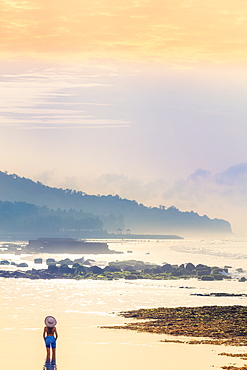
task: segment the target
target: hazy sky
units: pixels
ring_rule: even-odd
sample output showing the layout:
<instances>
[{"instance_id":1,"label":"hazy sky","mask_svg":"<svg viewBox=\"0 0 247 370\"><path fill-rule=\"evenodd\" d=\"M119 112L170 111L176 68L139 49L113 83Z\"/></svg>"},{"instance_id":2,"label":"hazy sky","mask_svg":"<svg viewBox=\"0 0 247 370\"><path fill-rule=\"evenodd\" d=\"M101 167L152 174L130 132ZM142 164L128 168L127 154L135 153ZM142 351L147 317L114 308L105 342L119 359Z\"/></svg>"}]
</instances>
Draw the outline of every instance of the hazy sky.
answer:
<instances>
[{"instance_id":1,"label":"hazy sky","mask_svg":"<svg viewBox=\"0 0 247 370\"><path fill-rule=\"evenodd\" d=\"M174 205L182 210L189 210L230 221L235 232L247 231L247 37L247 3L243 0L106 0L102 1L70 0L0 1L0 156L0 170L41 181L47 185L81 190L91 194L116 194L149 205Z\"/></svg>"}]
</instances>

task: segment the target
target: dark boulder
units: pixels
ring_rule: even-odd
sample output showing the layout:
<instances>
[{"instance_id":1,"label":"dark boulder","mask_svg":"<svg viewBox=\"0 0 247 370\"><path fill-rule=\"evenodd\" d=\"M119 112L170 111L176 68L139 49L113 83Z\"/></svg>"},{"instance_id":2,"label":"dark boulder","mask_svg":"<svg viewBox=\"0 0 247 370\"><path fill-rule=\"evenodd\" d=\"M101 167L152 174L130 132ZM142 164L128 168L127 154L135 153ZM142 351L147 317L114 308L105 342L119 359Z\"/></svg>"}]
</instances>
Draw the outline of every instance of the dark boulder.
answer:
<instances>
[{"instance_id":1,"label":"dark boulder","mask_svg":"<svg viewBox=\"0 0 247 370\"><path fill-rule=\"evenodd\" d=\"M75 259L74 262L75 263L83 264L85 260L84 257L80 257L82 258Z\"/></svg>"},{"instance_id":2,"label":"dark boulder","mask_svg":"<svg viewBox=\"0 0 247 370\"><path fill-rule=\"evenodd\" d=\"M189 271L190 272L191 272L195 269L195 265L189 262L189 264L188 262L185 266L185 269Z\"/></svg>"},{"instance_id":3,"label":"dark boulder","mask_svg":"<svg viewBox=\"0 0 247 370\"><path fill-rule=\"evenodd\" d=\"M37 264L42 264L43 260L42 258L36 258L35 260L34 258L34 263Z\"/></svg>"},{"instance_id":4,"label":"dark boulder","mask_svg":"<svg viewBox=\"0 0 247 370\"><path fill-rule=\"evenodd\" d=\"M213 274L214 280L223 280L223 278L222 274Z\"/></svg>"},{"instance_id":5,"label":"dark boulder","mask_svg":"<svg viewBox=\"0 0 247 370\"><path fill-rule=\"evenodd\" d=\"M48 258L47 260L46 258L46 263L47 265L56 263L55 259L53 258Z\"/></svg>"},{"instance_id":6,"label":"dark boulder","mask_svg":"<svg viewBox=\"0 0 247 370\"><path fill-rule=\"evenodd\" d=\"M197 264L199 265L196 265L195 269L197 270L201 270L208 267L208 266L201 264Z\"/></svg>"},{"instance_id":7,"label":"dark boulder","mask_svg":"<svg viewBox=\"0 0 247 370\"><path fill-rule=\"evenodd\" d=\"M71 274L73 273L73 269L67 266L69 265L66 264L64 264L60 266L59 271L60 273L65 274Z\"/></svg>"},{"instance_id":8,"label":"dark boulder","mask_svg":"<svg viewBox=\"0 0 247 370\"><path fill-rule=\"evenodd\" d=\"M245 282L247 279L244 277L242 277L237 281L241 282Z\"/></svg>"},{"instance_id":9,"label":"dark boulder","mask_svg":"<svg viewBox=\"0 0 247 370\"><path fill-rule=\"evenodd\" d=\"M27 277L26 272L18 270L16 272L15 270L12 274L13 277L18 278L25 278Z\"/></svg>"},{"instance_id":10,"label":"dark boulder","mask_svg":"<svg viewBox=\"0 0 247 370\"><path fill-rule=\"evenodd\" d=\"M38 274L41 279L54 279L55 277L51 274L47 272L45 271L47 270L42 270L38 271Z\"/></svg>"},{"instance_id":11,"label":"dark boulder","mask_svg":"<svg viewBox=\"0 0 247 370\"><path fill-rule=\"evenodd\" d=\"M163 267L159 266L156 267L152 269L152 273L156 274L160 274L164 272L163 269Z\"/></svg>"},{"instance_id":12,"label":"dark boulder","mask_svg":"<svg viewBox=\"0 0 247 370\"><path fill-rule=\"evenodd\" d=\"M55 264L52 264L48 265L48 267L47 271L50 273L58 273L59 269L58 266L55 265Z\"/></svg>"},{"instance_id":13,"label":"dark boulder","mask_svg":"<svg viewBox=\"0 0 247 370\"><path fill-rule=\"evenodd\" d=\"M88 271L92 272L94 274L101 274L103 270L104 269L99 268L101 267L95 266L90 266L92 267L88 268Z\"/></svg>"},{"instance_id":14,"label":"dark boulder","mask_svg":"<svg viewBox=\"0 0 247 370\"><path fill-rule=\"evenodd\" d=\"M125 279L128 280L135 280L139 278L138 275L132 274L130 275L125 276Z\"/></svg>"},{"instance_id":15,"label":"dark boulder","mask_svg":"<svg viewBox=\"0 0 247 370\"><path fill-rule=\"evenodd\" d=\"M77 263L73 263L72 268L77 268L81 266L81 264L76 262Z\"/></svg>"},{"instance_id":16,"label":"dark boulder","mask_svg":"<svg viewBox=\"0 0 247 370\"><path fill-rule=\"evenodd\" d=\"M175 271L175 268L173 267L171 266L173 265L167 264L163 265L161 268L162 272L171 273Z\"/></svg>"},{"instance_id":17,"label":"dark boulder","mask_svg":"<svg viewBox=\"0 0 247 370\"><path fill-rule=\"evenodd\" d=\"M68 258L67 258L63 260L60 260L58 263L61 265L65 265L63 264L69 265L73 265L74 262Z\"/></svg>"},{"instance_id":18,"label":"dark boulder","mask_svg":"<svg viewBox=\"0 0 247 370\"><path fill-rule=\"evenodd\" d=\"M121 269L119 267L113 266L106 266L103 270L106 272L121 272Z\"/></svg>"},{"instance_id":19,"label":"dark boulder","mask_svg":"<svg viewBox=\"0 0 247 370\"><path fill-rule=\"evenodd\" d=\"M1 262L0 260L0 265L10 265L10 262L6 260L2 260Z\"/></svg>"},{"instance_id":20,"label":"dark boulder","mask_svg":"<svg viewBox=\"0 0 247 370\"><path fill-rule=\"evenodd\" d=\"M81 265L79 265L79 266L75 268L75 272L78 273L84 273L88 272L89 268L85 266Z\"/></svg>"},{"instance_id":21,"label":"dark boulder","mask_svg":"<svg viewBox=\"0 0 247 370\"><path fill-rule=\"evenodd\" d=\"M240 273L244 272L245 271L241 268L237 268L236 271Z\"/></svg>"},{"instance_id":22,"label":"dark boulder","mask_svg":"<svg viewBox=\"0 0 247 370\"><path fill-rule=\"evenodd\" d=\"M201 280L204 281L213 281L214 279L214 277L209 275L203 275L205 276L201 276Z\"/></svg>"},{"instance_id":23,"label":"dark boulder","mask_svg":"<svg viewBox=\"0 0 247 370\"><path fill-rule=\"evenodd\" d=\"M205 268L203 269L199 269L197 272L197 274L198 276L209 275L211 274L211 268Z\"/></svg>"},{"instance_id":24,"label":"dark boulder","mask_svg":"<svg viewBox=\"0 0 247 370\"><path fill-rule=\"evenodd\" d=\"M153 269L151 268L147 268L142 271L146 274L151 274L153 271Z\"/></svg>"},{"instance_id":25,"label":"dark boulder","mask_svg":"<svg viewBox=\"0 0 247 370\"><path fill-rule=\"evenodd\" d=\"M19 264L18 263L17 267L28 267L28 264L24 262Z\"/></svg>"},{"instance_id":26,"label":"dark boulder","mask_svg":"<svg viewBox=\"0 0 247 370\"><path fill-rule=\"evenodd\" d=\"M12 272L3 270L0 270L0 276L6 278L11 277Z\"/></svg>"},{"instance_id":27,"label":"dark boulder","mask_svg":"<svg viewBox=\"0 0 247 370\"><path fill-rule=\"evenodd\" d=\"M137 270L132 266L125 266L123 270L128 272L132 272Z\"/></svg>"},{"instance_id":28,"label":"dark boulder","mask_svg":"<svg viewBox=\"0 0 247 370\"><path fill-rule=\"evenodd\" d=\"M95 262L95 260L89 259L84 262L82 263L85 265L90 265Z\"/></svg>"},{"instance_id":29,"label":"dark boulder","mask_svg":"<svg viewBox=\"0 0 247 370\"><path fill-rule=\"evenodd\" d=\"M172 273L173 276L185 276L189 274L190 272L188 271L184 268L179 267L179 268L174 270Z\"/></svg>"}]
</instances>

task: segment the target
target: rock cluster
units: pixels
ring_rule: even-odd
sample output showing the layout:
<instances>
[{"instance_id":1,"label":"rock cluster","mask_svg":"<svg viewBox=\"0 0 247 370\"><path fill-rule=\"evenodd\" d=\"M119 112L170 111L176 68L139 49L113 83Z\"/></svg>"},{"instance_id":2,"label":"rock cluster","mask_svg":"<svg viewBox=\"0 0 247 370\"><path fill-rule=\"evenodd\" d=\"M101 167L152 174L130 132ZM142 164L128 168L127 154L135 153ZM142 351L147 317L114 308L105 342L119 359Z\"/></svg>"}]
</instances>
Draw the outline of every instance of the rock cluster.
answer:
<instances>
[{"instance_id":1,"label":"rock cluster","mask_svg":"<svg viewBox=\"0 0 247 370\"><path fill-rule=\"evenodd\" d=\"M137 330L139 332L147 332L161 334L167 334L176 336L199 337L206 337L211 339L192 341L192 343L200 343L221 344L243 346L247 346L247 307L243 306L205 306L201 307L185 307L169 308L163 307L151 309L142 309L124 312L121 312L120 315L126 318L131 318L141 320L145 320L126 324L123 326L111 326L106 328Z\"/></svg>"},{"instance_id":2,"label":"rock cluster","mask_svg":"<svg viewBox=\"0 0 247 370\"><path fill-rule=\"evenodd\" d=\"M200 264L196 266L190 263L179 265L172 265L167 263L160 265L146 263L142 261L130 260L124 261L110 262L109 265L103 268L95 264L95 261L91 260L86 261L82 258L74 261L67 259L57 262L53 259L47 259L46 262L49 268L45 269L33 269L25 271L0 271L0 276L6 278L17 277L21 277L33 279L61 279L65 278L82 279L100 279L104 280L123 279L131 280L142 279L166 279L197 278L203 280L214 280L231 279L227 268L211 267ZM24 266L18 265L18 267L27 267L27 265L22 264Z\"/></svg>"}]
</instances>

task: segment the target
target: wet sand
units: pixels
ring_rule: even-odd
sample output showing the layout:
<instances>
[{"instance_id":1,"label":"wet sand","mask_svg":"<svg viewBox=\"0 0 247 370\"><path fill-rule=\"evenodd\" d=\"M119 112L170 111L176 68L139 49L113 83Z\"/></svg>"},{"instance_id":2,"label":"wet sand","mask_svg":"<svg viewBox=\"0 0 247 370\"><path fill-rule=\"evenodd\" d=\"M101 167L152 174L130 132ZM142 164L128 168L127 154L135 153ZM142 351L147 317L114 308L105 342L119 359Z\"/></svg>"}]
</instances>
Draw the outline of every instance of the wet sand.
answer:
<instances>
[{"instance_id":1,"label":"wet sand","mask_svg":"<svg viewBox=\"0 0 247 370\"><path fill-rule=\"evenodd\" d=\"M58 370L67 370L71 368L78 370L84 368L110 370L146 370L162 368L169 370L177 370L181 368L185 370L202 370L219 369L223 366L235 363L243 366L243 360L217 355L222 352L244 352L244 347L238 348L207 345L192 345L176 343L162 343L161 340L175 338L170 336L147 333L138 333L127 330L112 330L99 328L105 325L119 325L132 320L117 316L117 312L127 308L136 308L135 298L141 287L134 285L129 285L119 282L95 282L57 281L43 281L35 282L24 280L0 279L1 298L0 303L0 341L1 351L0 355L1 367L6 370L29 370L42 369L45 359L46 352L42 336L43 328L43 320L46 315L54 315L57 319L58 323L57 327L59 335L57 346L57 360ZM161 305L163 290L158 289L153 299L157 300L157 305ZM129 301L124 301L124 291L128 297ZM155 294L155 286L151 289ZM145 291L149 288L145 285Z\"/></svg>"},{"instance_id":2,"label":"wet sand","mask_svg":"<svg viewBox=\"0 0 247 370\"><path fill-rule=\"evenodd\" d=\"M57 364L59 370L67 370L70 368L77 370L88 367L93 370L99 369L118 370L123 370L127 369L134 370L140 369L145 370L163 368L171 370L176 370L181 368L184 370L208 370L212 368L219 368L224 365L235 362L242 364L240 360L226 358L218 355L222 350L219 346L203 345L195 346L173 343L164 343L158 342L166 336L142 333L138 334L130 331L124 332L120 331L99 329L96 325L97 323L105 324L111 320L96 320L92 317L82 320L77 327L79 318L76 314L73 319L68 320L67 323L58 325L60 338L58 339L57 356ZM1 339L1 367L7 370L28 370L41 369L45 359L45 349L42 338L42 330L27 330L20 327L16 329L15 334L8 332ZM61 323L67 318L63 316L58 318Z\"/></svg>"}]
</instances>

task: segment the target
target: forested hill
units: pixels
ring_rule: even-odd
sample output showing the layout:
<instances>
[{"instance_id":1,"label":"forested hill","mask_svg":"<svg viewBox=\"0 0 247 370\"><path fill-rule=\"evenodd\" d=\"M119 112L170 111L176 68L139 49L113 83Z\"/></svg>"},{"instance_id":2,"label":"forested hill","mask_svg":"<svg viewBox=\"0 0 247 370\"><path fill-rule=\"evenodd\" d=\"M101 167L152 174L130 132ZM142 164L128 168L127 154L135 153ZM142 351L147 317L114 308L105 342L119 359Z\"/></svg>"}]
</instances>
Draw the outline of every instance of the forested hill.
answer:
<instances>
[{"instance_id":1,"label":"forested hill","mask_svg":"<svg viewBox=\"0 0 247 370\"><path fill-rule=\"evenodd\" d=\"M51 236L60 236L61 233L64 236L72 236L71 234L76 237L86 237L91 235L102 236L105 234L102 229L102 220L94 215L80 211L72 210L63 210L59 209L55 210L49 208L45 206L40 207L35 205L24 202L18 202L0 201L0 235L16 235L23 236L21 235L36 236L42 235Z\"/></svg>"},{"instance_id":2,"label":"forested hill","mask_svg":"<svg viewBox=\"0 0 247 370\"><path fill-rule=\"evenodd\" d=\"M90 213L90 217L98 217L101 221L101 228L110 232L130 232L134 234L177 234L182 235L186 233L231 233L231 227L228 221L216 219L210 219L206 216L200 216L194 212L182 212L173 206L166 209L165 208L147 207L132 200L122 199L118 196L106 195L108 196L101 196L89 195L81 191L77 191L69 189L53 188L23 177L20 177L15 174L11 175L0 171L0 200L12 202L24 202L36 205L41 207L45 206L51 209L58 210L71 210L80 211L84 214Z\"/></svg>"}]
</instances>

